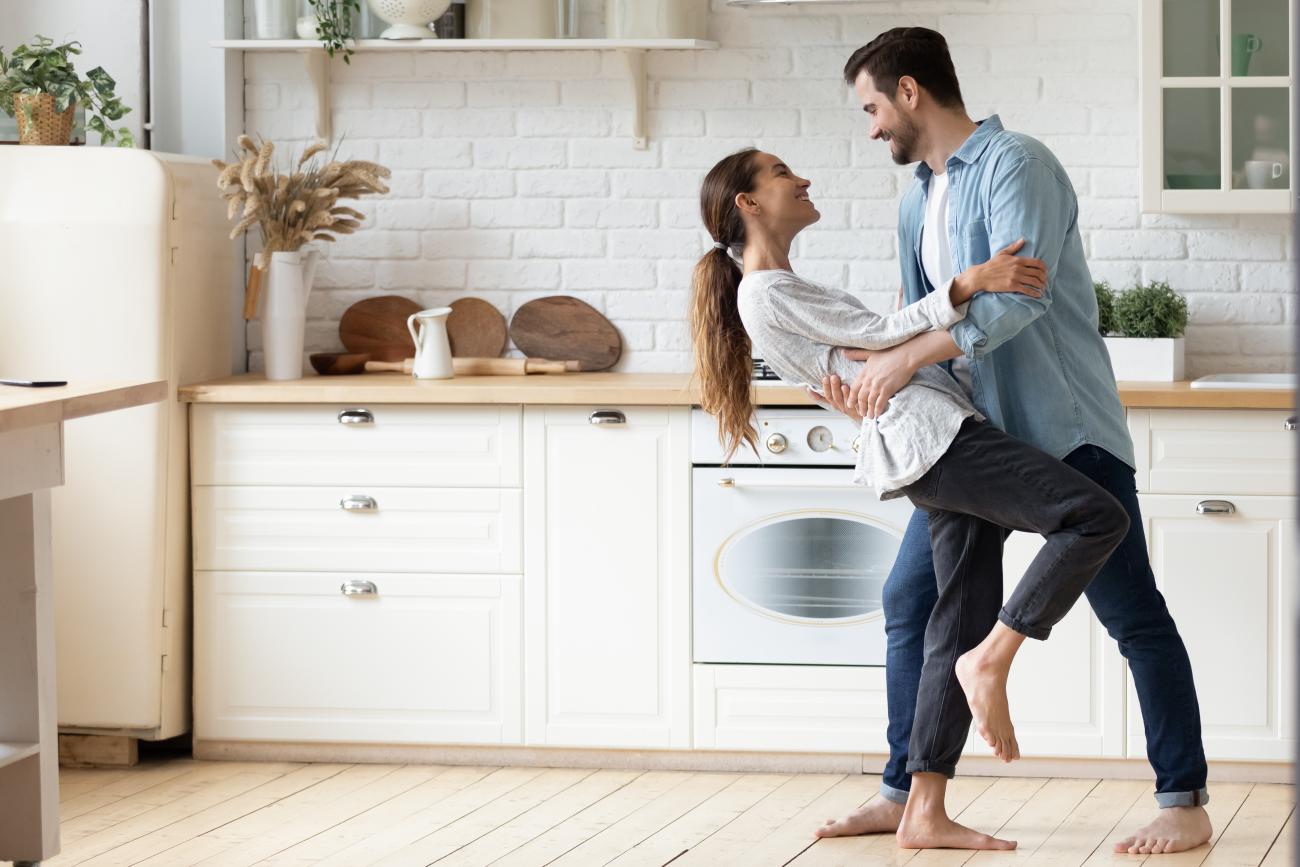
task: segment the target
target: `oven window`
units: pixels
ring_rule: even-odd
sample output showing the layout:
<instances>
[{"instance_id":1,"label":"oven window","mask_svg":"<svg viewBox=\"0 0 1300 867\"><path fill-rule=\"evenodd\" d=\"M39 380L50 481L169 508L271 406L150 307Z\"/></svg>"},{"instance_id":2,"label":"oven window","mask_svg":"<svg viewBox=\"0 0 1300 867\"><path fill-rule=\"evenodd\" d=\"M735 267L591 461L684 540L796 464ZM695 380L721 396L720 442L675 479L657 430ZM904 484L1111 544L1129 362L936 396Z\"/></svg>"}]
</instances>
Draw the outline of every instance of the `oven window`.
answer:
<instances>
[{"instance_id":1,"label":"oven window","mask_svg":"<svg viewBox=\"0 0 1300 867\"><path fill-rule=\"evenodd\" d=\"M731 538L718 553L715 569L718 581L732 597L766 615L779 619L806 622L856 622L880 617L882 587L898 551L899 537L885 529L852 515L803 514L778 517L747 529Z\"/></svg>"}]
</instances>

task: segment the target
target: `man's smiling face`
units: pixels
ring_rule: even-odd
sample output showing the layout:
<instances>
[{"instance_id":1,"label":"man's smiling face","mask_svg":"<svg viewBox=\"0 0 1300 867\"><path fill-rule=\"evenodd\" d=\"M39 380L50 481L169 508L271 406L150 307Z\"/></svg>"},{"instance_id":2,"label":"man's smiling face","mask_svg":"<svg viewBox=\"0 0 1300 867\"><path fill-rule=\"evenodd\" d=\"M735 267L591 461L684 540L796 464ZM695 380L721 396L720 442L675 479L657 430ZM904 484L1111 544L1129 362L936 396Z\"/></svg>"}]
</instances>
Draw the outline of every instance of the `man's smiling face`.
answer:
<instances>
[{"instance_id":1,"label":"man's smiling face","mask_svg":"<svg viewBox=\"0 0 1300 867\"><path fill-rule=\"evenodd\" d=\"M876 85L871 75L864 68L855 79L854 90L870 121L869 138L889 143L892 160L901 166L915 162L920 158L918 154L919 129L908 115L906 105L896 103L892 97L876 89Z\"/></svg>"}]
</instances>

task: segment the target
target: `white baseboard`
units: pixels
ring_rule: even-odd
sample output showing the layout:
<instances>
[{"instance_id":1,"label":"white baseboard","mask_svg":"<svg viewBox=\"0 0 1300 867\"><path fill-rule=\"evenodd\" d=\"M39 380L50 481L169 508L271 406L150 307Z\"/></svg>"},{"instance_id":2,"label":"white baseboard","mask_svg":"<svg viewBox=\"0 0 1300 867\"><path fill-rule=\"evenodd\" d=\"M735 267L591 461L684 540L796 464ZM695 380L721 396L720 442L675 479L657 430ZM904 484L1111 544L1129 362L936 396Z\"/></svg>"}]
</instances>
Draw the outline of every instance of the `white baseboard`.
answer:
<instances>
[{"instance_id":1,"label":"white baseboard","mask_svg":"<svg viewBox=\"0 0 1300 867\"><path fill-rule=\"evenodd\" d=\"M880 773L888 757L877 754L788 753L692 750L631 750L488 746L394 745L342 743L262 742L196 740L192 747L196 760L235 761L489 765L661 770L802 773ZM1154 777L1146 761L1138 759L1102 759L1028 758L1008 765L988 756L964 758L959 772L968 776L1150 779ZM1293 766L1287 763L1210 762L1210 782L1292 783Z\"/></svg>"}]
</instances>

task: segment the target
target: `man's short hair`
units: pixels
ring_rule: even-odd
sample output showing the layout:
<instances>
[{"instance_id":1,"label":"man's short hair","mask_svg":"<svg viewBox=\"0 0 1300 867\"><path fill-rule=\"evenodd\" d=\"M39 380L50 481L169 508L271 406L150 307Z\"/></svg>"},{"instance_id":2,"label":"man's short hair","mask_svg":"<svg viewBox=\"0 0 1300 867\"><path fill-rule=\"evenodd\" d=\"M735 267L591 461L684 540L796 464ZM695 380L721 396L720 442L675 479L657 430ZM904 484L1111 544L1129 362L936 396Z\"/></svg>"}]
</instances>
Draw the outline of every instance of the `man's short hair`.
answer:
<instances>
[{"instance_id":1,"label":"man's short hair","mask_svg":"<svg viewBox=\"0 0 1300 867\"><path fill-rule=\"evenodd\" d=\"M877 90L887 95L892 101L901 76L911 76L940 105L952 108L964 108L959 84L945 38L939 32L923 27L898 27L881 33L866 45L855 51L846 63L844 74L846 82L853 86L863 69L871 76Z\"/></svg>"}]
</instances>

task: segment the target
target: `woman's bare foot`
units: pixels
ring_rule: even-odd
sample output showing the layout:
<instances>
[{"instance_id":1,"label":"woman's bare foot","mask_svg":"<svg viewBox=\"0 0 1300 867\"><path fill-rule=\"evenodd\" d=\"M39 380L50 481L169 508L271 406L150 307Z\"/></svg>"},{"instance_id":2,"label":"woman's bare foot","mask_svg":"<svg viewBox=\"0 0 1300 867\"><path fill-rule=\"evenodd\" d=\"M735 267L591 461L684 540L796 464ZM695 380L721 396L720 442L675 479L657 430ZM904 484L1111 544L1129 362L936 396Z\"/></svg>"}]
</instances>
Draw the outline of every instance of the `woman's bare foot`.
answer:
<instances>
[{"instance_id":1,"label":"woman's bare foot","mask_svg":"<svg viewBox=\"0 0 1300 867\"><path fill-rule=\"evenodd\" d=\"M930 849L1015 850L1017 842L992 837L961 825L944 816L926 815L905 818L896 835L900 849Z\"/></svg>"},{"instance_id":2,"label":"woman's bare foot","mask_svg":"<svg viewBox=\"0 0 1300 867\"><path fill-rule=\"evenodd\" d=\"M820 837L851 836L880 833L892 833L898 830L904 811L904 806L893 802L877 795L849 815L839 819L828 819L823 826L815 830L814 835Z\"/></svg>"},{"instance_id":3,"label":"woman's bare foot","mask_svg":"<svg viewBox=\"0 0 1300 867\"><path fill-rule=\"evenodd\" d=\"M1010 715L1006 690L1008 666L989 659L989 655L984 653L982 644L959 657L955 666L955 673L969 704L977 732L1005 763L1021 758Z\"/></svg>"},{"instance_id":4,"label":"woman's bare foot","mask_svg":"<svg viewBox=\"0 0 1300 867\"><path fill-rule=\"evenodd\" d=\"M1113 852L1136 854L1164 854L1185 851L1206 843L1212 835L1212 826L1207 812L1202 806L1190 807L1173 807L1161 809L1156 819L1127 838L1115 844Z\"/></svg>"}]
</instances>

